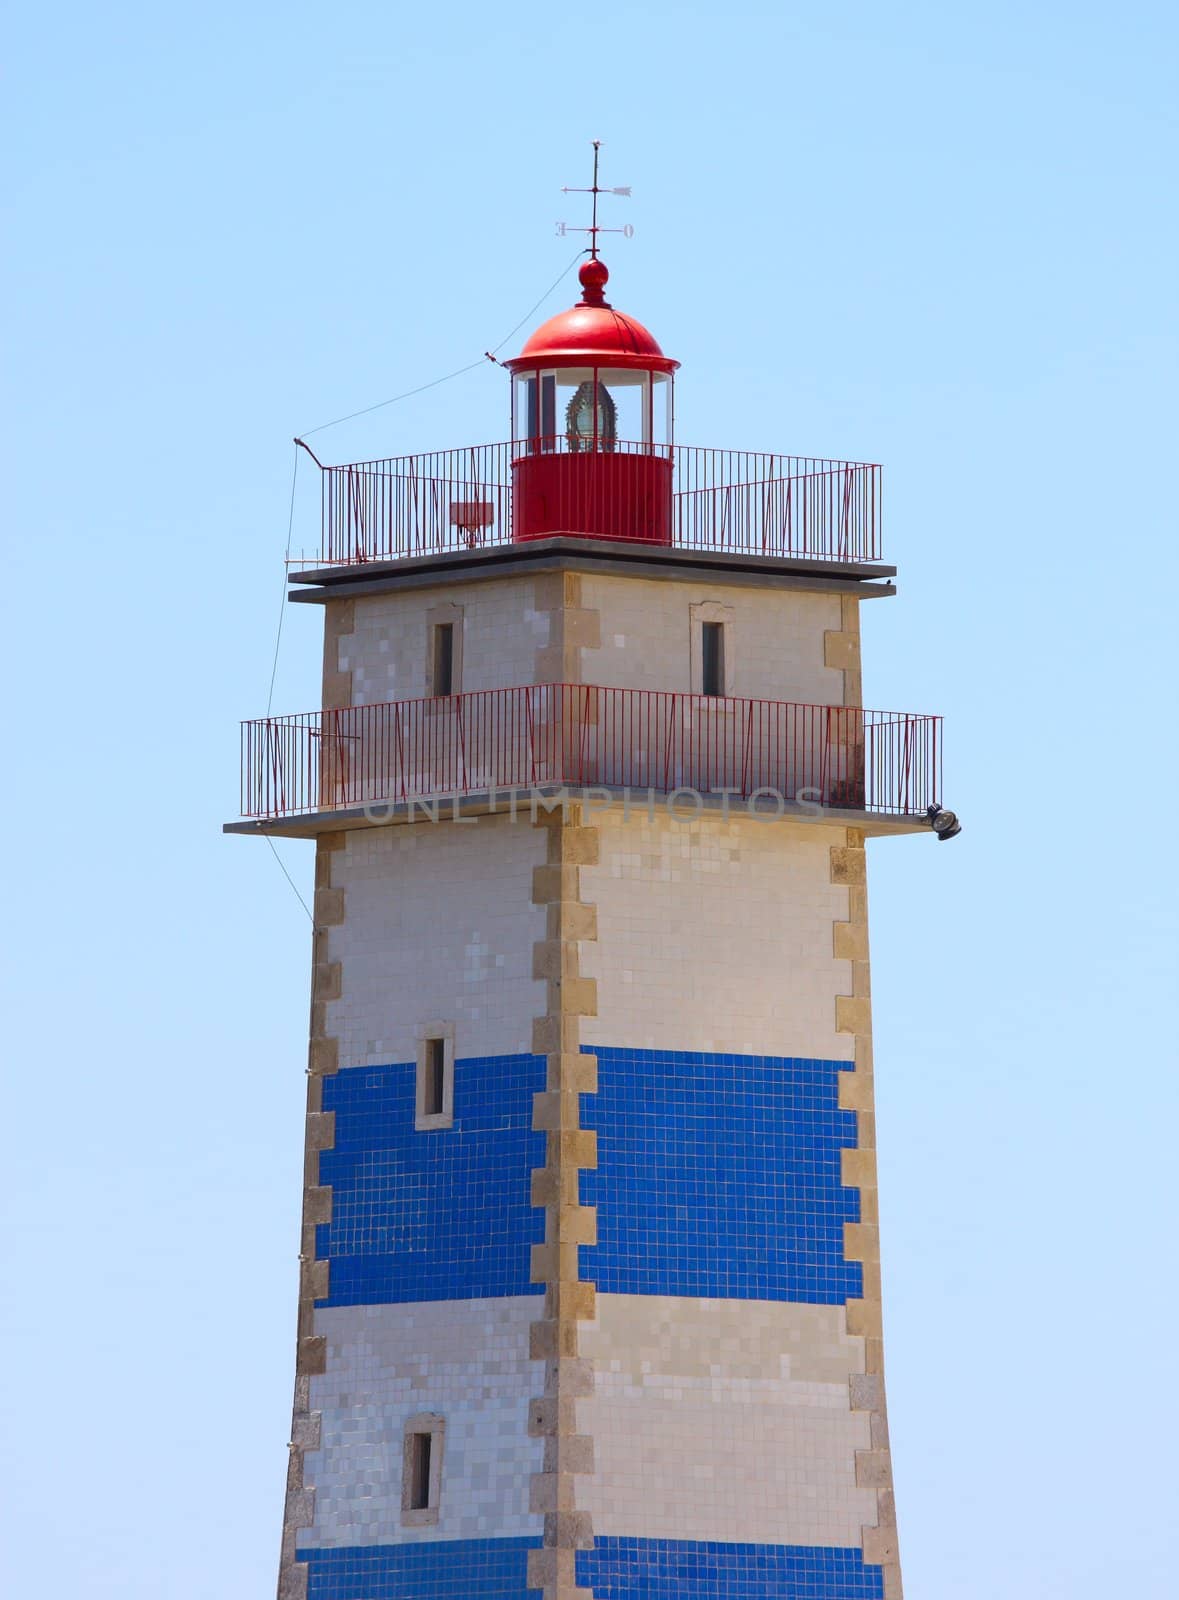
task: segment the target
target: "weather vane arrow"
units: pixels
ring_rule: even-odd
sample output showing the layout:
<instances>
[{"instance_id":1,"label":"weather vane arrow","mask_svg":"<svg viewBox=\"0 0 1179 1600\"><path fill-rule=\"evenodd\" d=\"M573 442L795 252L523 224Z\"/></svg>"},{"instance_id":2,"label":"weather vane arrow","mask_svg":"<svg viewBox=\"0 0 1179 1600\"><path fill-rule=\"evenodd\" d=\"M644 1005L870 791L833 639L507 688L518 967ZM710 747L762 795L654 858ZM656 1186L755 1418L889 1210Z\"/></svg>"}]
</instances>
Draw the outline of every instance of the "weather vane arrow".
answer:
<instances>
[{"instance_id":1,"label":"weather vane arrow","mask_svg":"<svg viewBox=\"0 0 1179 1600\"><path fill-rule=\"evenodd\" d=\"M628 238L634 235L633 225L627 224L619 228L605 228L598 225L598 196L603 193L621 197L632 197L631 186L604 187L599 185L600 140L593 140L593 182L590 188L563 186L562 193L588 193L592 195L592 221L589 227L571 227L563 221L556 224L557 237L566 237L570 231L588 233L591 239L590 256L595 260L598 255L598 236L603 233L616 233Z\"/></svg>"}]
</instances>

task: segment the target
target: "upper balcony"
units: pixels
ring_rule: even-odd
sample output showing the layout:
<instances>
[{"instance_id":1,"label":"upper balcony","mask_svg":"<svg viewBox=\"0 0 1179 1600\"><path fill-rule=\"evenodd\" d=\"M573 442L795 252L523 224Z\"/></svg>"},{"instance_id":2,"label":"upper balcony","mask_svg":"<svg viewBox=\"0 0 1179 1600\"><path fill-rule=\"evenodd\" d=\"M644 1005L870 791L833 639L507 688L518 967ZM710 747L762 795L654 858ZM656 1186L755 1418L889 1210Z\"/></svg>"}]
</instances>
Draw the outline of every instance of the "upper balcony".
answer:
<instances>
[{"instance_id":1,"label":"upper balcony","mask_svg":"<svg viewBox=\"0 0 1179 1600\"><path fill-rule=\"evenodd\" d=\"M321 464L322 531L320 552L299 558L300 566L340 567L473 552L562 534L606 540L630 547L858 566L880 564L881 468L874 464L618 439L578 449L576 434L554 433L506 442L333 466Z\"/></svg>"},{"instance_id":2,"label":"upper balcony","mask_svg":"<svg viewBox=\"0 0 1179 1600\"><path fill-rule=\"evenodd\" d=\"M593 789L643 805L653 796L674 797L691 811L753 802L762 814L843 821L876 832L906 831L925 824L926 808L941 799L942 719L845 707L564 684L544 684L358 706L242 723L242 816L253 821L232 825L234 831L318 832L329 828L420 817L423 802L473 800L486 809L510 792Z\"/></svg>"}]
</instances>

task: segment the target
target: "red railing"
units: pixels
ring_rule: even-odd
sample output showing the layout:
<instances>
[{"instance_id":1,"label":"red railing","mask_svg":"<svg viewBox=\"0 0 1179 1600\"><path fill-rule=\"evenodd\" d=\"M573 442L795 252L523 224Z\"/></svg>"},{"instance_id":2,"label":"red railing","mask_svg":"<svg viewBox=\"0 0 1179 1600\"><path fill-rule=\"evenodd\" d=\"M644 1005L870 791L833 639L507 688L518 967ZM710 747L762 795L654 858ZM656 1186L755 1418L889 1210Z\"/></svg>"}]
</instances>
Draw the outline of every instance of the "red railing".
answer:
<instances>
[{"instance_id":1,"label":"red railing","mask_svg":"<svg viewBox=\"0 0 1179 1600\"><path fill-rule=\"evenodd\" d=\"M672 460L671 545L694 550L854 562L880 561L881 468L875 464L682 446L650 446L621 442L594 459L607 463L617 454L646 454ZM322 547L317 560L322 564L358 564L506 544L512 540L511 463L525 447L503 443L322 468ZM585 526L573 507L570 518L574 531ZM582 493L593 497L594 483L584 477ZM653 530L646 537L665 543L666 533ZM544 442L563 452L564 438Z\"/></svg>"},{"instance_id":2,"label":"red railing","mask_svg":"<svg viewBox=\"0 0 1179 1600\"><path fill-rule=\"evenodd\" d=\"M552 684L386 703L245 722L242 726L242 815L277 817L319 810L557 785L667 794L682 791L747 798L760 791L767 806L830 807L886 814L920 815L941 796L941 719L848 708L563 684Z\"/></svg>"}]
</instances>

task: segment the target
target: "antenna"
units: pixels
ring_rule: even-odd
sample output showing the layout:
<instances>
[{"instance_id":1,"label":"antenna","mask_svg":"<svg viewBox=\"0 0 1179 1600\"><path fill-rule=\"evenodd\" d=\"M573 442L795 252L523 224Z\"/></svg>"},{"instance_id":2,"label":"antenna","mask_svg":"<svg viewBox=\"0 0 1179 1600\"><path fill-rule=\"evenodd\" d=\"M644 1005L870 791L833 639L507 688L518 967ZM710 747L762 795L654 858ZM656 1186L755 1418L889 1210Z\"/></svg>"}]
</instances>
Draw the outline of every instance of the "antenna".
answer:
<instances>
[{"instance_id":1,"label":"antenna","mask_svg":"<svg viewBox=\"0 0 1179 1600\"><path fill-rule=\"evenodd\" d=\"M593 140L593 180L591 188L563 187L562 193L588 193L592 195L592 219L590 227L571 227L563 221L556 224L557 237L566 237L570 231L587 233L591 237L590 258L596 260L598 256L598 236L603 233L616 233L628 238L634 237L634 228L630 223L618 228L605 228L598 225L598 195L609 194L621 197L631 197L632 191L630 186L623 186L606 188L599 185L600 140Z\"/></svg>"}]
</instances>

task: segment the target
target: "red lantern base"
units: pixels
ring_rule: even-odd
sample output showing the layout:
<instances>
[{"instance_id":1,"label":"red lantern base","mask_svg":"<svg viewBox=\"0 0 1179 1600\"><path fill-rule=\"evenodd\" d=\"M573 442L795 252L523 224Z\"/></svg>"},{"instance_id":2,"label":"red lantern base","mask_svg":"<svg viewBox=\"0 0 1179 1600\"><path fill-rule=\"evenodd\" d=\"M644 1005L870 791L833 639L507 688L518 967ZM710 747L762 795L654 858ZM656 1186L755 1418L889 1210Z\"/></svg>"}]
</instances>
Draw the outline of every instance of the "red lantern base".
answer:
<instances>
[{"instance_id":1,"label":"red lantern base","mask_svg":"<svg viewBox=\"0 0 1179 1600\"><path fill-rule=\"evenodd\" d=\"M527 455L513 461L512 539L516 543L567 533L603 539L667 546L672 539L672 462L660 456L640 453L584 452Z\"/></svg>"}]
</instances>

